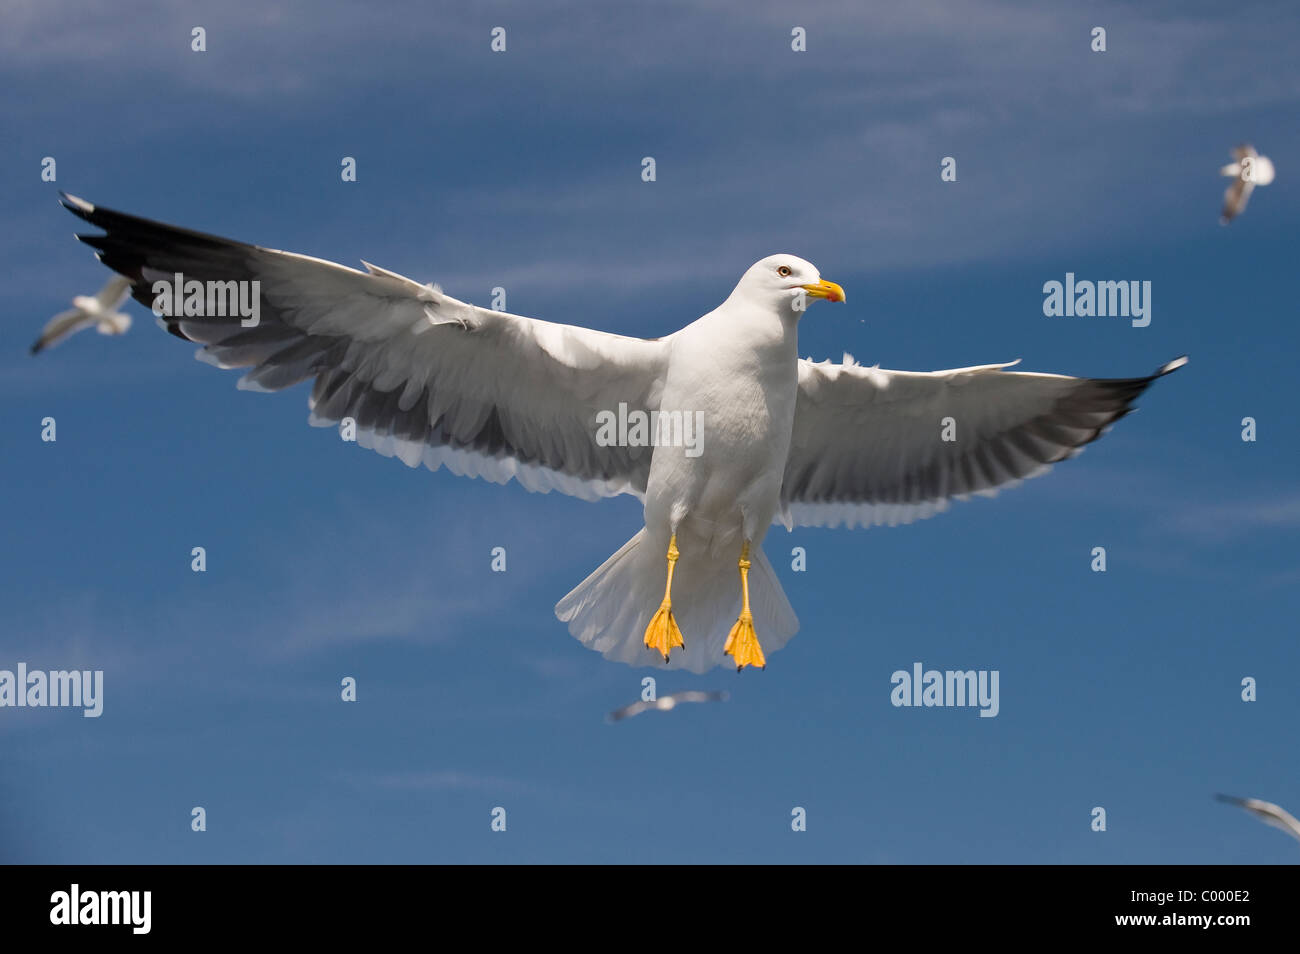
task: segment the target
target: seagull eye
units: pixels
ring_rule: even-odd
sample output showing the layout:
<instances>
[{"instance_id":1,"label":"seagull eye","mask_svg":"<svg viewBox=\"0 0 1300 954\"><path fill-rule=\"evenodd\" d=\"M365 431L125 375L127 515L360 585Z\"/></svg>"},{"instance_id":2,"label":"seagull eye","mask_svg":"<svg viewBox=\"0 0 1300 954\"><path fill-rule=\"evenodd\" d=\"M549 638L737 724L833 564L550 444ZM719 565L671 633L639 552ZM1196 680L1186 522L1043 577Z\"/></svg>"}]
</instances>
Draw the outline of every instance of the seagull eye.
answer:
<instances>
[{"instance_id":1,"label":"seagull eye","mask_svg":"<svg viewBox=\"0 0 1300 954\"><path fill-rule=\"evenodd\" d=\"M777 272L779 276L784 277L790 276L792 271L790 267L783 265L777 268Z\"/></svg>"}]
</instances>

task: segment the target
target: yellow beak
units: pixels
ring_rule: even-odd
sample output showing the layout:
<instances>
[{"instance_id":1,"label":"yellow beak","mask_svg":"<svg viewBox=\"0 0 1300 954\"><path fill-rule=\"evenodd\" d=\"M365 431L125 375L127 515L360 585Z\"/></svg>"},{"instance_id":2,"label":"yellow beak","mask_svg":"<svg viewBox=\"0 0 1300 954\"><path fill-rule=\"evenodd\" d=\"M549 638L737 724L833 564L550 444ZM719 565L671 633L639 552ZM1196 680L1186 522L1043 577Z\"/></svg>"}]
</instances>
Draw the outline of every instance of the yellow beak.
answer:
<instances>
[{"instance_id":1,"label":"yellow beak","mask_svg":"<svg viewBox=\"0 0 1300 954\"><path fill-rule=\"evenodd\" d=\"M845 302L846 298L844 291L838 283L820 279L818 283L801 286L810 298L824 299L834 302Z\"/></svg>"}]
</instances>

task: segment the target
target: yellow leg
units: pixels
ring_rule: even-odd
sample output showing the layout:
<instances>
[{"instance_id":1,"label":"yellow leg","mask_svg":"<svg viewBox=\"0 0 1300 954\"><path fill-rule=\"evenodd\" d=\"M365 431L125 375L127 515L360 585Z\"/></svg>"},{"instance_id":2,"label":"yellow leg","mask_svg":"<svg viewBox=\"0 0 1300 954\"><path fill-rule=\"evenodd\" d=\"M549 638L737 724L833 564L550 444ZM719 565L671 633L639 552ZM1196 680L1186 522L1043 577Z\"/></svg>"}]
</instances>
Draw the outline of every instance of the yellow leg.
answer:
<instances>
[{"instance_id":1,"label":"yellow leg","mask_svg":"<svg viewBox=\"0 0 1300 954\"><path fill-rule=\"evenodd\" d=\"M724 646L724 652L733 656L737 664L737 671L742 670L747 664L765 668L766 661L756 635L750 606L747 575L751 565L749 558L750 543L746 541L743 545L742 552L739 562L742 590L742 609L737 622L733 627Z\"/></svg>"},{"instance_id":2,"label":"yellow leg","mask_svg":"<svg viewBox=\"0 0 1300 954\"><path fill-rule=\"evenodd\" d=\"M667 556L668 566L666 587L663 601L647 627L644 638L645 645L662 653L664 660L668 662L670 649L678 647L685 649L683 638L671 611L671 588L675 565L680 555L676 542L675 533L671 537Z\"/></svg>"}]
</instances>

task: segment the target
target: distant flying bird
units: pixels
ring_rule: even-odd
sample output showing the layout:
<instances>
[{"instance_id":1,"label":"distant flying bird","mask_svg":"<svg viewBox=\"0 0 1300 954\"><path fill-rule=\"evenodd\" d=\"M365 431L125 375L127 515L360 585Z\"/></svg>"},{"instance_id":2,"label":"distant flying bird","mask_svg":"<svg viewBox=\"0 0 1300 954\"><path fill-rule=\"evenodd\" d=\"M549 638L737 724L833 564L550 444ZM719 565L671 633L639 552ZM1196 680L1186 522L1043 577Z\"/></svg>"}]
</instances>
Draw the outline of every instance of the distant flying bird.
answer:
<instances>
[{"instance_id":1,"label":"distant flying bird","mask_svg":"<svg viewBox=\"0 0 1300 954\"><path fill-rule=\"evenodd\" d=\"M800 257L773 254L751 266L721 306L664 339L641 339L523 317L469 304L372 264L363 272L315 258L259 247L130 216L64 195L65 207L106 234L80 236L107 266L130 278L137 301L167 303L158 282L195 285L194 305L162 318L171 334L201 344L200 358L220 368L246 368L240 387L269 392L312 380L310 424L327 427L350 419L359 445L419 466L592 500L627 493L644 502L644 527L555 606L557 615L581 643L615 661L705 671L729 659L738 668L766 665L765 654L785 645L799 623L760 544L772 524L832 527L906 523L947 509L950 499L992 494L1073 455L1125 415L1153 380L1185 364L1181 358L1139 378L1093 379L1006 371L1007 363L923 373L799 359L797 333L806 306L819 299L842 303L845 291ZM200 287L241 297L258 313L254 326L201 302ZM598 308L604 289L575 276L572 302ZM682 273L665 265L660 281L665 290L682 281Z\"/></svg>"},{"instance_id":2,"label":"distant flying bird","mask_svg":"<svg viewBox=\"0 0 1300 954\"><path fill-rule=\"evenodd\" d=\"M1220 794L1215 797L1222 802L1239 806L1247 811L1266 824L1284 831L1300 841L1300 821L1276 804L1252 798L1241 798Z\"/></svg>"},{"instance_id":3,"label":"distant flying bird","mask_svg":"<svg viewBox=\"0 0 1300 954\"><path fill-rule=\"evenodd\" d=\"M128 278L115 276L94 296L76 296L72 301L74 308L57 315L46 324L39 339L32 345L30 353L34 355L79 331L94 326L101 334L118 335L125 333L131 325L131 316L116 311L130 294L131 282Z\"/></svg>"},{"instance_id":4,"label":"distant flying bird","mask_svg":"<svg viewBox=\"0 0 1300 954\"><path fill-rule=\"evenodd\" d=\"M659 697L654 701L639 701L609 713L607 721L614 722L637 715L649 710L670 711L681 703L725 702L730 698L726 691L683 691Z\"/></svg>"},{"instance_id":5,"label":"distant flying bird","mask_svg":"<svg viewBox=\"0 0 1300 954\"><path fill-rule=\"evenodd\" d=\"M1244 144L1231 151L1235 161L1221 168L1221 175L1231 177L1235 180L1226 189L1220 223L1226 225L1245 210L1251 194L1256 185L1268 185L1274 181L1275 169L1270 159L1259 155L1252 145Z\"/></svg>"}]
</instances>

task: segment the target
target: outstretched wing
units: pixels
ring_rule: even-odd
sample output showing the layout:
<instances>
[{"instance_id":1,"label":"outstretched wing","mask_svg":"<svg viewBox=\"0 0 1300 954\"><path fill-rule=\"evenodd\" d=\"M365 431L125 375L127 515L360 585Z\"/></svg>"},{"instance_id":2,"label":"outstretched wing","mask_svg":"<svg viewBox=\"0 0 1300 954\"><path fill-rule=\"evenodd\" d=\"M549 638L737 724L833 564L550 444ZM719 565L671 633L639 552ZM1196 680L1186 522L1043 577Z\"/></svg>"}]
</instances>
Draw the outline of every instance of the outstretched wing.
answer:
<instances>
[{"instance_id":1,"label":"outstretched wing","mask_svg":"<svg viewBox=\"0 0 1300 954\"><path fill-rule=\"evenodd\" d=\"M1226 225L1245 210L1255 184L1238 177L1232 181L1225 190L1223 207L1221 213L1221 222Z\"/></svg>"},{"instance_id":2,"label":"outstretched wing","mask_svg":"<svg viewBox=\"0 0 1300 954\"><path fill-rule=\"evenodd\" d=\"M610 712L607 716L607 721L614 722L638 715L647 710L654 707L654 704L643 701L639 701Z\"/></svg>"},{"instance_id":3,"label":"outstretched wing","mask_svg":"<svg viewBox=\"0 0 1300 954\"><path fill-rule=\"evenodd\" d=\"M131 280L123 276L115 275L97 292L95 296L103 312L110 312L121 306L131 292Z\"/></svg>"},{"instance_id":4,"label":"outstretched wing","mask_svg":"<svg viewBox=\"0 0 1300 954\"><path fill-rule=\"evenodd\" d=\"M93 324L97 319L89 316L82 310L74 308L60 313L50 319L44 327L40 336L30 348L30 353L34 355L58 343L78 331Z\"/></svg>"},{"instance_id":5,"label":"outstretched wing","mask_svg":"<svg viewBox=\"0 0 1300 954\"><path fill-rule=\"evenodd\" d=\"M993 495L996 489L1039 474L1101 435L1106 427L1130 411L1133 401L1154 379L1187 363L1182 357L1147 377L1106 380L1004 371L1005 364L932 372L901 372L857 365L801 360L792 442L783 481L780 520L787 526L864 526L907 523L946 509L951 498L965 499L970 493Z\"/></svg>"},{"instance_id":6,"label":"outstretched wing","mask_svg":"<svg viewBox=\"0 0 1300 954\"><path fill-rule=\"evenodd\" d=\"M672 698L679 702L703 703L712 702L721 702L729 700L729 695L726 691L712 690L686 690L672 694Z\"/></svg>"},{"instance_id":7,"label":"outstretched wing","mask_svg":"<svg viewBox=\"0 0 1300 954\"><path fill-rule=\"evenodd\" d=\"M1300 821L1276 804L1253 798L1242 798L1220 794L1216 796L1219 801L1236 805L1244 809L1266 824L1284 831L1300 840Z\"/></svg>"},{"instance_id":8,"label":"outstretched wing","mask_svg":"<svg viewBox=\"0 0 1300 954\"><path fill-rule=\"evenodd\" d=\"M598 412L656 408L667 362L668 340L643 340L484 309L451 298L438 289L367 264L366 273L310 257L255 246L123 214L65 195L64 206L107 234L77 237L97 250L101 261L130 280L132 296L147 306L155 303L154 282L203 281L205 314L163 317L170 332L203 345L198 357L220 368L247 368L239 387L274 392L311 378L311 424L326 427L349 417L356 423L358 444L407 463L503 483L513 478L532 491L559 490L588 500L623 493L644 494L652 448L604 446L597 442ZM245 328L230 298L237 282L250 306L256 280L259 323Z\"/></svg>"}]
</instances>

